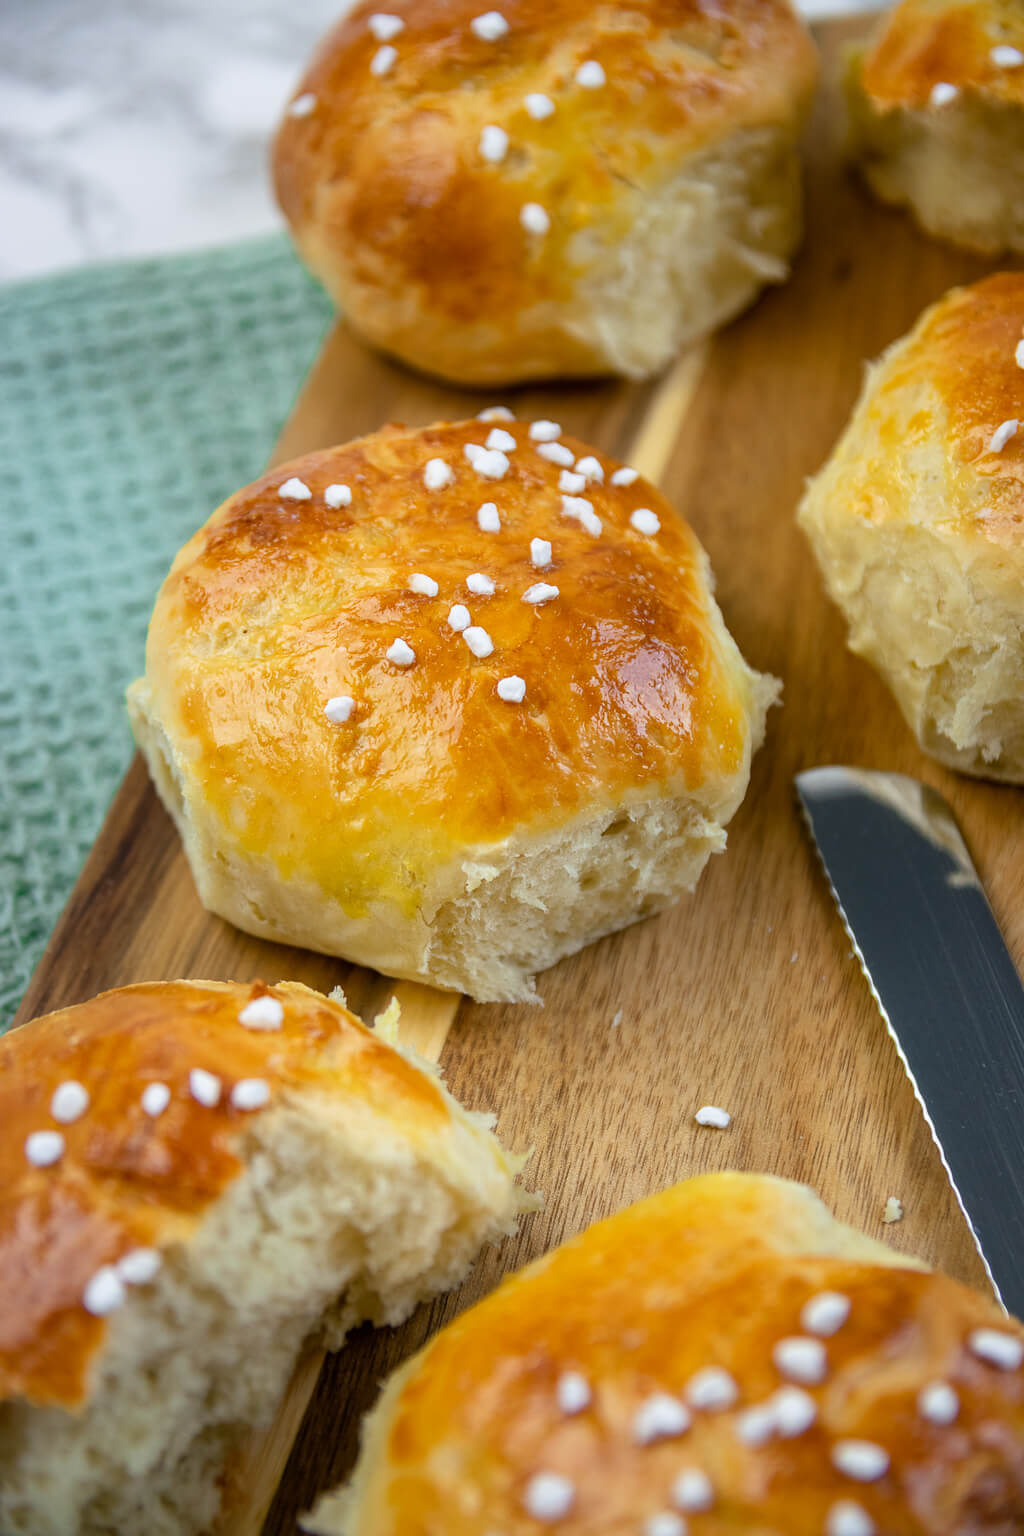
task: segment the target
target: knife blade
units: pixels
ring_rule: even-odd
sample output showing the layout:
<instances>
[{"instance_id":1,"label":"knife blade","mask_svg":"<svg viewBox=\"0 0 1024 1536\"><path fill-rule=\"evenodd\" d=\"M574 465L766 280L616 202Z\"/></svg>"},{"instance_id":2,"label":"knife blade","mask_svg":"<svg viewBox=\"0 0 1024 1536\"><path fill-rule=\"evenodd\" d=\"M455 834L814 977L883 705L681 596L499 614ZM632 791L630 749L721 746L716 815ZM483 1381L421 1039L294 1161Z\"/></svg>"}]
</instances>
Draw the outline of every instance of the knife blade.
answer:
<instances>
[{"instance_id":1,"label":"knife blade","mask_svg":"<svg viewBox=\"0 0 1024 1536\"><path fill-rule=\"evenodd\" d=\"M897 774L830 766L802 772L796 778L797 793L841 916L882 1017L896 1045L992 1284L1004 1307L1024 1315L1024 986L1009 954L952 811L939 793L911 778Z\"/></svg>"}]
</instances>

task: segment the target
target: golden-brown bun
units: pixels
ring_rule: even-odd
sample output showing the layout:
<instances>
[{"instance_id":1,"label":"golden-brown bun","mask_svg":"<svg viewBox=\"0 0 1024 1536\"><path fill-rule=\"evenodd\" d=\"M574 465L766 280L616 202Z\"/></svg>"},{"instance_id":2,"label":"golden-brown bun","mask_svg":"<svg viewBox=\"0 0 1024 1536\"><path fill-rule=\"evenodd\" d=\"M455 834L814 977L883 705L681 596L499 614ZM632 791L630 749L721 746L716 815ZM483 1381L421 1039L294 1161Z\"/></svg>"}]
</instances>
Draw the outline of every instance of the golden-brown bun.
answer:
<instances>
[{"instance_id":1,"label":"golden-brown bun","mask_svg":"<svg viewBox=\"0 0 1024 1536\"><path fill-rule=\"evenodd\" d=\"M1024 250L1024 13L1020 0L903 0L882 20L867 51L851 55L847 79L853 151L870 186L882 201L908 206L927 233L979 251Z\"/></svg>"},{"instance_id":2,"label":"golden-brown bun","mask_svg":"<svg viewBox=\"0 0 1024 1536\"><path fill-rule=\"evenodd\" d=\"M1024 1330L979 1295L833 1221L817 1197L801 1186L766 1177L720 1174L688 1180L601 1223L510 1279L439 1334L392 1378L364 1427L362 1452L348 1493L325 1498L306 1527L327 1536L531 1536L543 1528L568 1536L922 1536L1009 1536L1024 1529L1024 1371L994 1365L971 1350L975 1329L994 1329L1009 1357L1024 1352ZM718 1385L735 1390L735 1403L715 1409L695 1394L698 1372L727 1372ZM542 1507L537 1479L546 1473L567 1481L549 1490L549 1510L569 1498L568 1512L543 1519L526 1511ZM863 1482L832 1464L833 1457L872 1476ZM822 1293L834 1293L807 1316L803 1308Z\"/></svg>"},{"instance_id":3,"label":"golden-brown bun","mask_svg":"<svg viewBox=\"0 0 1024 1536\"><path fill-rule=\"evenodd\" d=\"M1024 373L1015 356L1024 335L1024 275L1000 274L951 292L923 315L913 330L871 367L850 422L822 471L810 482L798 515L820 564L829 593L848 619L850 648L866 657L885 678L923 749L954 769L1013 782L1024 782L1024 427L995 452L991 440L1003 424L1024 416Z\"/></svg>"},{"instance_id":4,"label":"golden-brown bun","mask_svg":"<svg viewBox=\"0 0 1024 1536\"><path fill-rule=\"evenodd\" d=\"M710 594L707 556L652 484L611 484L615 463L602 456L575 503L559 488L566 471L543 452L585 460L591 451L573 439L537 442L525 424L472 422L413 430L394 427L278 468L233 496L180 552L158 598L149 634L146 675L128 693L133 726L165 803L177 821L204 904L246 930L487 999L533 999L533 973L607 932L662 907L692 887L743 795L775 685L746 667ZM479 472L463 451L494 433L510 447L501 479ZM452 606L469 607L473 636L493 643L491 655L478 656L448 622ZM338 696L353 700L349 719L332 724L324 705ZM497 687L507 677L523 680L523 700L504 700ZM424 480L434 459L452 483L428 491ZM493 504L501 530L482 531L477 511ZM550 565L532 563L533 539L551 543ZM472 593L466 579L482 575L495 583L493 595ZM351 504L330 507L325 489L348 486ZM661 525L647 534L630 524L639 508ZM387 659L398 640L414 652L411 666ZM558 591L548 602L523 600L539 583ZM293 479L311 494L301 501L279 494ZM428 593L409 590L411 576L427 577Z\"/></svg>"},{"instance_id":5,"label":"golden-brown bun","mask_svg":"<svg viewBox=\"0 0 1024 1536\"><path fill-rule=\"evenodd\" d=\"M577 0L510 0L500 8L508 33L493 41L477 36L470 23L486 11L480 0L395 0L402 31L382 45L369 26L373 3L359 4L321 44L278 131L273 163L276 192L301 254L354 325L368 340L424 371L466 384L614 372L638 378L659 370L682 345L738 313L769 281L782 281L800 236L801 196L797 139L816 76L816 50L787 0L651 0L583 5ZM501 160L487 159L481 148L484 129L501 130ZM549 227L541 233L523 227L524 209L533 206ZM393 67L379 75L370 68L381 47L394 51ZM584 64L604 83L588 87L575 77ZM528 110L538 96L554 109L540 120Z\"/></svg>"},{"instance_id":6,"label":"golden-brown bun","mask_svg":"<svg viewBox=\"0 0 1024 1536\"><path fill-rule=\"evenodd\" d=\"M245 1436L272 1416L304 1339L324 1330L332 1346L359 1320L395 1323L421 1299L460 1280L481 1244L513 1229L524 1199L514 1182L517 1164L506 1156L481 1116L468 1115L426 1071L363 1026L345 1008L303 987L181 982L128 987L34 1021L0 1040L0 1527L5 1536L179 1536L210 1528L222 1505L226 1464ZM30 1161L40 1132L63 1137L63 1153L50 1164ZM281 1014L277 1027L249 1028L239 1016L258 997L258 1009Z\"/></svg>"}]
</instances>

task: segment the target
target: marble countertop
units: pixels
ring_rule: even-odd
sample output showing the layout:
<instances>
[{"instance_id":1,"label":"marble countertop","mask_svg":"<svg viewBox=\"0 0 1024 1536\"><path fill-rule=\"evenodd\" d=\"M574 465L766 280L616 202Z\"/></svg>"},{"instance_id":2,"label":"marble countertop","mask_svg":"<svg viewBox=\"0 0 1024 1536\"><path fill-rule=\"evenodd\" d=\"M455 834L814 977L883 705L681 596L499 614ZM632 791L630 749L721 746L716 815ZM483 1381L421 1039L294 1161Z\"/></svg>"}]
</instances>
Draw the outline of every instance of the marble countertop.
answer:
<instances>
[{"instance_id":1,"label":"marble countertop","mask_svg":"<svg viewBox=\"0 0 1024 1536\"><path fill-rule=\"evenodd\" d=\"M266 143L314 43L341 14L343 0L167 0L34 0L0 9L0 282L100 260L200 248L275 230L281 221L269 192ZM864 9L864 0L803 0L802 9L813 17Z\"/></svg>"}]
</instances>

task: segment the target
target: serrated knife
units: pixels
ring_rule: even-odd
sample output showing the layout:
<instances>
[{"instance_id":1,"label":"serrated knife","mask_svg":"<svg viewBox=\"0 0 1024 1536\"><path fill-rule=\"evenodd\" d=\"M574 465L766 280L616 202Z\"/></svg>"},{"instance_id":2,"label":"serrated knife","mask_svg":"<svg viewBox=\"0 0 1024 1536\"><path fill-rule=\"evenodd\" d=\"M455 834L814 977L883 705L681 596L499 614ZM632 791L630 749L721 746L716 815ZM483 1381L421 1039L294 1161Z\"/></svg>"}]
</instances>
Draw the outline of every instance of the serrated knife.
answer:
<instances>
[{"instance_id":1,"label":"serrated knife","mask_svg":"<svg viewBox=\"0 0 1024 1536\"><path fill-rule=\"evenodd\" d=\"M906 1069L992 1283L1006 1309L1024 1316L1024 991L950 807L936 791L904 775L835 766L809 770L796 776L797 792L841 916L874 997Z\"/></svg>"}]
</instances>

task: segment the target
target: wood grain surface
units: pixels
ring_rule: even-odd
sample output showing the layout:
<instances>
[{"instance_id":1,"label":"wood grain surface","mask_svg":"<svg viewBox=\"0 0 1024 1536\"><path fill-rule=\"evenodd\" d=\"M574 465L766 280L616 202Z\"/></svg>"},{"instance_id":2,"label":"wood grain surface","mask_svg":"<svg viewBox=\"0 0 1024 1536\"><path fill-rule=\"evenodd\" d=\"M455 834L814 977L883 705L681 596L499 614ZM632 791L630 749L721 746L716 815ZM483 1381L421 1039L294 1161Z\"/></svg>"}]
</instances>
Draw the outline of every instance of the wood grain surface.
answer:
<instances>
[{"instance_id":1,"label":"wood grain surface","mask_svg":"<svg viewBox=\"0 0 1024 1536\"><path fill-rule=\"evenodd\" d=\"M545 1007L482 1006L238 933L200 908L178 841L136 758L28 991L18 1021L131 981L179 977L297 979L325 990L341 983L355 1009L370 1018L397 991L411 1039L443 1063L451 1090L469 1106L495 1109L506 1145L535 1148L527 1177L547 1198L516 1239L484 1255L467 1284L392 1331L359 1330L336 1357L307 1352L272 1431L252 1442L247 1504L233 1536L294 1532L296 1515L351 1467L359 1422L387 1372L452 1315L517 1266L598 1218L683 1176L720 1167L768 1171L810 1182L841 1217L980 1286L985 1279L914 1097L861 977L795 809L792 778L801 768L833 761L904 771L935 785L953 804L1017 964L1024 962L1024 822L1021 791L958 778L922 756L875 674L845 650L843 622L826 602L808 549L792 520L805 478L825 459L855 400L864 362L909 328L924 304L990 266L923 239L902 216L875 207L842 169L836 79L839 44L863 23L822 27L825 83L808 136L808 231L792 280L652 385L602 384L506 394L519 416L548 415L610 454L640 461L697 529L711 556L724 615L748 660L784 679L784 707L774 711L745 802L692 900L568 959L542 978ZM372 356L339 325L318 360L274 454L277 460L400 420L413 423L471 415L494 399L440 387ZM725 1105L735 1118L726 1132L699 1129L692 1114L705 1101ZM905 1202L904 1223L883 1229L880 1216L889 1194Z\"/></svg>"}]
</instances>

